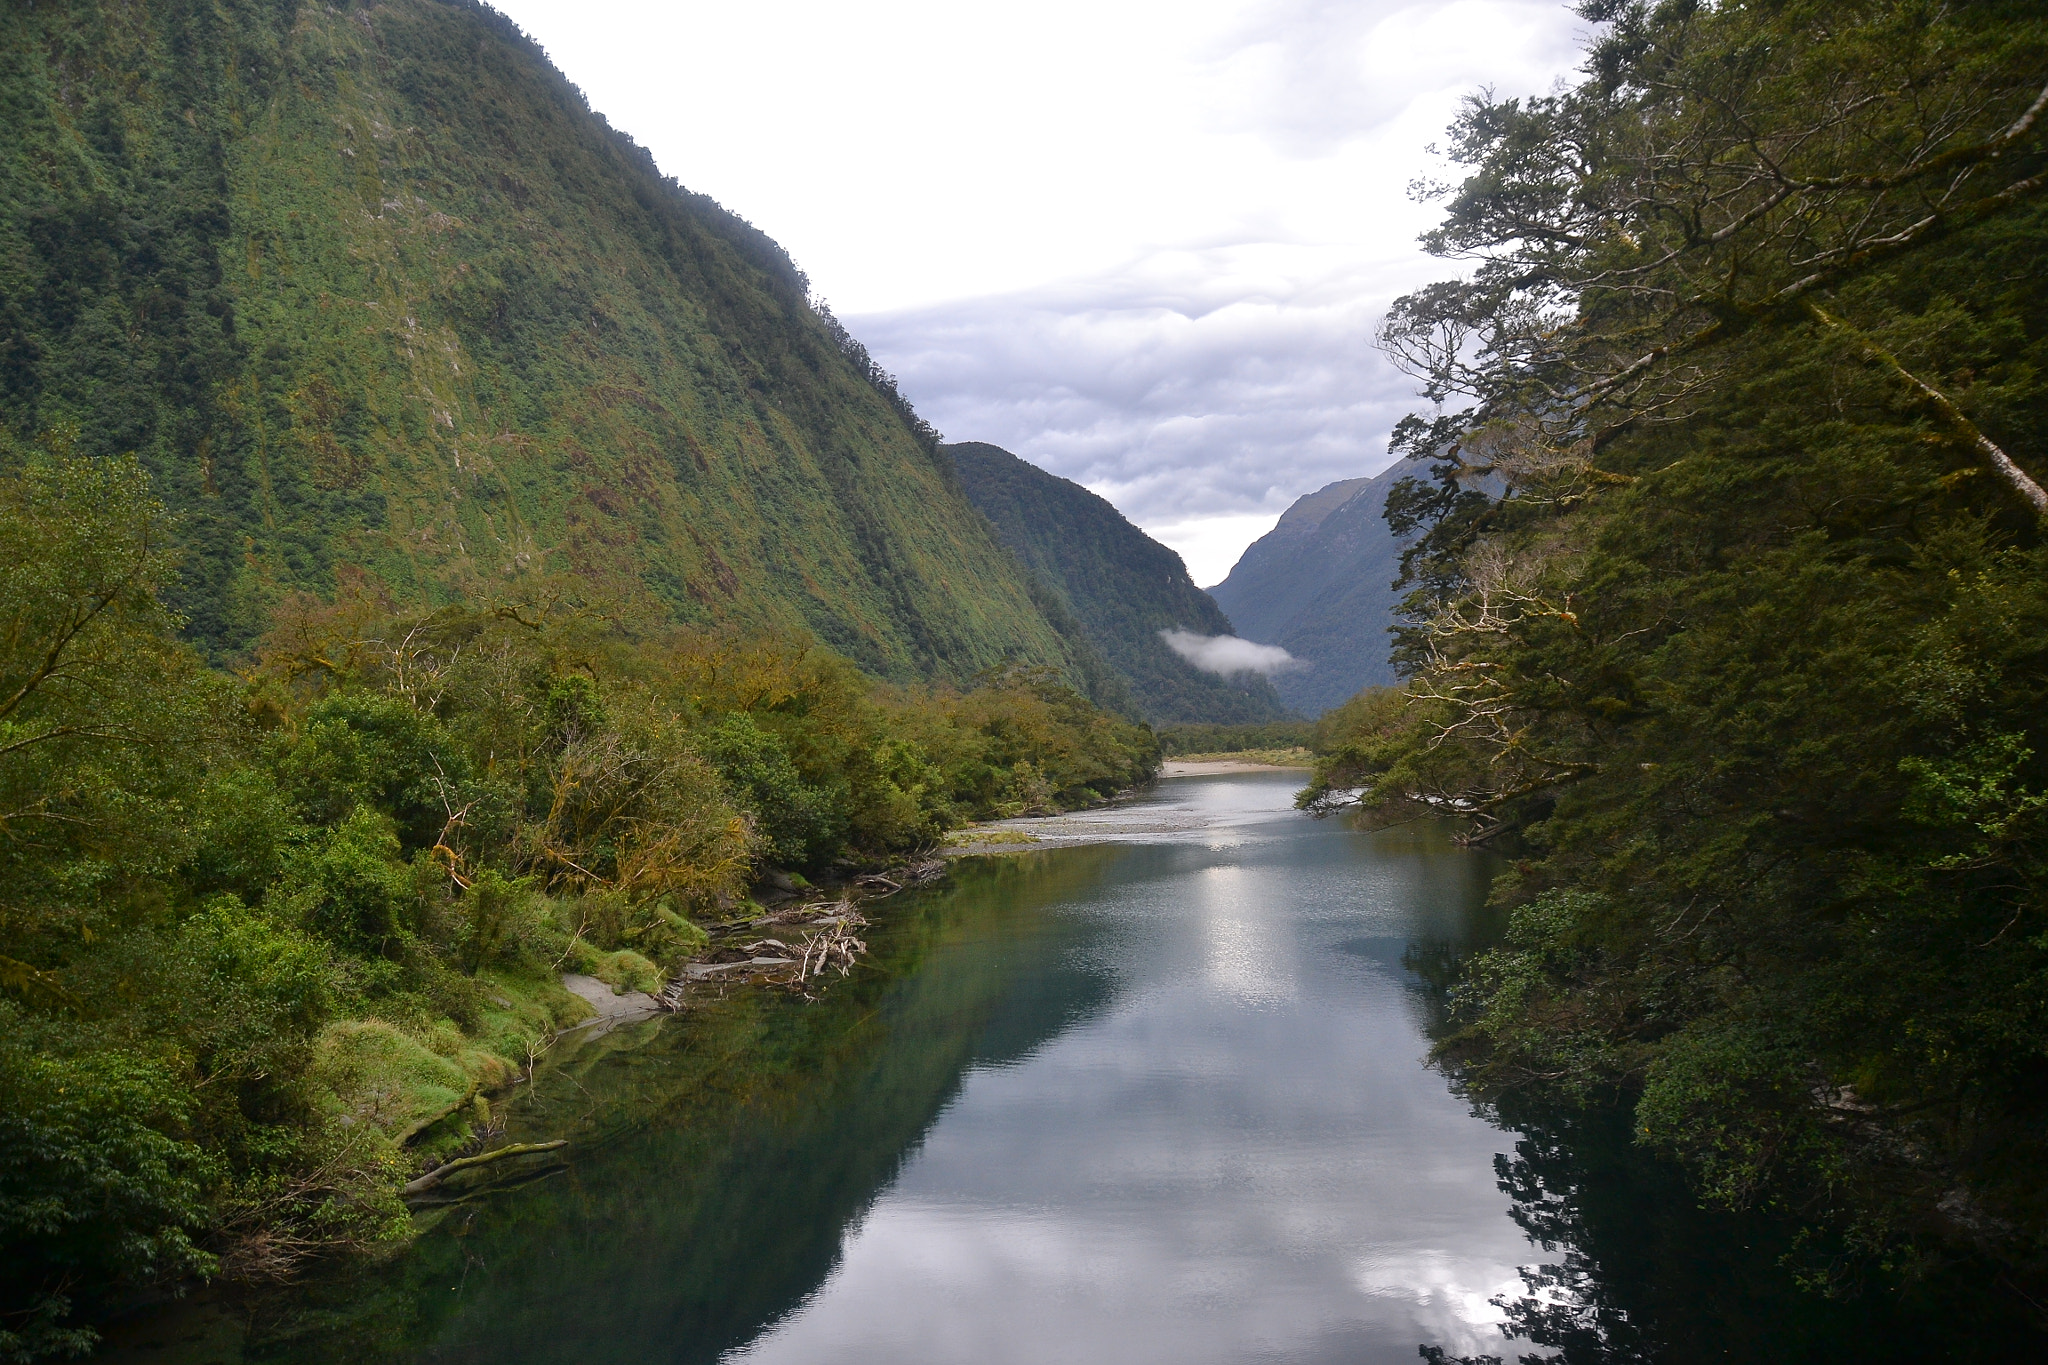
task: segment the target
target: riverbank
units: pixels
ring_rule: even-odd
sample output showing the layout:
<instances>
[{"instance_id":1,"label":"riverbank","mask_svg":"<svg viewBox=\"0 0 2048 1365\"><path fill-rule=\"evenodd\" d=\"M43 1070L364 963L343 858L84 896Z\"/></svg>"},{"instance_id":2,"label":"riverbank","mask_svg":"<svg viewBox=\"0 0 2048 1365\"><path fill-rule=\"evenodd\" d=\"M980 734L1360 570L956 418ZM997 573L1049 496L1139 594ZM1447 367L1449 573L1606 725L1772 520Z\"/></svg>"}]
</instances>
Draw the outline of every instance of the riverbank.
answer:
<instances>
[{"instance_id":1,"label":"riverbank","mask_svg":"<svg viewBox=\"0 0 2048 1365\"><path fill-rule=\"evenodd\" d=\"M1501 1332L1559 1311L1617 1326L1615 1358L1701 1365L1723 1358L1935 1361L1953 1321L2009 1350L2001 1324L1888 1297L1842 1302L1802 1291L1779 1265L1785 1230L1703 1209L1682 1179L1634 1142L1629 1116L1476 1108L1422 1063L1433 1017L1414 988L1437 959L1486 947L1498 926L1483 904L1499 861L1428 823L1376 833L1294 812L1289 774L1162 783L1113 809L1018 822L1091 847L1032 842L1052 856L960 860L947 884L867 902L873 958L827 990L707 989L686 1012L564 1034L502 1112L505 1163L457 1169L416 1214L416 1238L390 1256L312 1265L290 1284L218 1286L117 1328L104 1357L114 1365L417 1365L425 1359L523 1364L645 1355L686 1365L819 1365L854 1358L937 1365L963 1358L1223 1365L1255 1356L1406 1361L1422 1343L1458 1358L1535 1346ZM1575 1269L1552 1288L1523 1282L1562 1251ZM1555 1230L1557 1247L1534 1245L1524 1228Z\"/></svg>"},{"instance_id":2,"label":"riverbank","mask_svg":"<svg viewBox=\"0 0 2048 1365\"><path fill-rule=\"evenodd\" d=\"M1528 1254L1492 1188L1493 1131L1419 1066L1411 1013L1358 998L1352 937L1389 931L1348 887L1381 883L1354 859L1347 830L1293 815L1291 774L1161 782L1134 798L1071 816L1019 820L1049 857L956 859L946 885L866 902L872 959L810 1000L791 990L709 987L682 1014L594 1024L559 1039L499 1113L498 1143L532 1153L456 1171L415 1214L415 1240L386 1257L310 1264L293 1285L224 1286L121 1327L113 1343L116 1365L411 1365L425 1359L496 1360L515 1365L637 1354L701 1365L753 1352L778 1365L846 1359L1054 1359L1101 1362L1119 1345L1135 1358L1218 1362L1246 1355L1268 1299L1286 1311L1278 1345L1301 1353L1331 1317L1371 1350L1429 1339L1472 1351L1485 1344L1413 1277L1361 1290L1346 1276L1352 1259L1391 1248L1393 1261L1454 1237L1458 1278L1491 1288ZM1377 875L1441 937L1478 893L1456 849L1429 862L1400 858ZM1388 1216L1381 1189L1417 1147L1461 1152L1470 1196ZM1425 1107L1438 1124L1388 1135L1384 1165L1355 1160L1357 1104L1392 1094L1403 1116ZM1186 1026L1203 1038L1203 1085L1224 1088L1224 1111L1177 1084L1187 1052L1142 1045ZM1019 1268L1030 1228L1009 1211L1029 1198L1058 1255ZM1304 1274L1303 1213L1333 1199L1355 1214L1312 1233ZM1107 1294L1096 1246L1129 1268L1137 1301ZM1215 1181L1214 1159L1275 1174L1250 1185ZM1176 1285L1234 1284L1228 1298L1191 1306ZM1220 1246L1188 1224L1211 1211L1233 1231ZM1105 1188L1129 1228L1109 1231L1096 1222ZM1135 1171L1172 1170L1163 1202ZM1219 976L1207 943L1237 952ZM1120 1121L1157 1105L1160 1126ZM1193 1140L1205 1159L1168 1168Z\"/></svg>"},{"instance_id":3,"label":"riverbank","mask_svg":"<svg viewBox=\"0 0 2048 1365\"><path fill-rule=\"evenodd\" d=\"M1158 785L1134 797L1079 811L1055 815L1014 817L970 826L950 834L943 854L949 859L1024 853L1088 844L1176 842L1205 831L1224 828L1236 822L1238 812L1203 799L1199 782L1167 798ZM1251 762L1238 755L1193 757L1167 761L1160 780L1225 776L1260 776L1289 780L1295 765Z\"/></svg>"},{"instance_id":4,"label":"riverbank","mask_svg":"<svg viewBox=\"0 0 2048 1365\"><path fill-rule=\"evenodd\" d=\"M1276 757L1269 757L1264 753L1212 755L1195 755L1165 760L1161 772L1163 778L1233 775L1293 770L1308 771L1312 766L1312 755L1306 750L1275 751Z\"/></svg>"}]
</instances>

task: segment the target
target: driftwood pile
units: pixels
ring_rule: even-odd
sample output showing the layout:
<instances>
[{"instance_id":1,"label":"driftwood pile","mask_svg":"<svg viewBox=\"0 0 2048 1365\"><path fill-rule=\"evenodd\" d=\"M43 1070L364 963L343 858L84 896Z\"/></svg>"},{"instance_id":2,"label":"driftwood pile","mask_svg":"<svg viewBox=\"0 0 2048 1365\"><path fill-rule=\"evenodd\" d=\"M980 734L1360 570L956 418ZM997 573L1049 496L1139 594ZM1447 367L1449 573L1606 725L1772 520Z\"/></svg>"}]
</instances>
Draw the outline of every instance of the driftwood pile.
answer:
<instances>
[{"instance_id":1,"label":"driftwood pile","mask_svg":"<svg viewBox=\"0 0 2048 1365\"><path fill-rule=\"evenodd\" d=\"M932 882L944 876L947 866L945 859L934 857L916 861L899 868L891 869L891 875L865 874L855 878L855 884L861 888L875 894L874 898L882 898L907 888Z\"/></svg>"},{"instance_id":2,"label":"driftwood pile","mask_svg":"<svg viewBox=\"0 0 2048 1365\"><path fill-rule=\"evenodd\" d=\"M884 899L908 888L930 884L946 876L947 861L940 857L922 857L882 874L864 874L854 879L853 888L831 901L812 901L784 908L750 920L711 927L713 946L701 960L690 963L655 996L656 1003L670 1012L683 1009L693 984L753 983L779 985L808 995L808 985L832 970L845 977L869 948L855 932L870 923L855 906L855 895L867 901Z\"/></svg>"},{"instance_id":3,"label":"driftwood pile","mask_svg":"<svg viewBox=\"0 0 2048 1365\"><path fill-rule=\"evenodd\" d=\"M688 984L704 982L753 982L782 985L802 992L808 983L834 969L844 977L868 947L853 931L869 924L849 899L791 907L741 924L718 927L712 931L715 939L727 940L712 949L705 960L691 963L657 998L666 1009L681 1009Z\"/></svg>"}]
</instances>

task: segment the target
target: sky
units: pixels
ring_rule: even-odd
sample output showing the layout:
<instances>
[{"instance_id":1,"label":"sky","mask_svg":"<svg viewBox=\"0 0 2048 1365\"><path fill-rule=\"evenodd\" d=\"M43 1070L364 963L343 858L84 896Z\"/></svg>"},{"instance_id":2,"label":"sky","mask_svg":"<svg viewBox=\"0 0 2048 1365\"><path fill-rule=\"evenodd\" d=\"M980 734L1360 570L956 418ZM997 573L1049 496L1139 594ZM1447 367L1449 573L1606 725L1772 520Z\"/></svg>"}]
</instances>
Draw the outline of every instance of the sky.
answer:
<instances>
[{"instance_id":1,"label":"sky","mask_svg":"<svg viewBox=\"0 0 2048 1365\"><path fill-rule=\"evenodd\" d=\"M1574 69L1587 26L1560 0L1039 0L1030 6L945 0L493 0L536 39L606 118L651 150L663 170L763 229L789 251L825 300L948 439L991 441L1106 497L1134 522L1181 553L1198 583L1211 586L1293 500L1330 482L1380 471L1392 423L1417 406L1412 384L1372 348L1371 332L1391 298L1456 271L1415 245L1440 210L1407 194L1411 181L1455 173L1432 149L1467 93L1542 94Z\"/></svg>"}]
</instances>

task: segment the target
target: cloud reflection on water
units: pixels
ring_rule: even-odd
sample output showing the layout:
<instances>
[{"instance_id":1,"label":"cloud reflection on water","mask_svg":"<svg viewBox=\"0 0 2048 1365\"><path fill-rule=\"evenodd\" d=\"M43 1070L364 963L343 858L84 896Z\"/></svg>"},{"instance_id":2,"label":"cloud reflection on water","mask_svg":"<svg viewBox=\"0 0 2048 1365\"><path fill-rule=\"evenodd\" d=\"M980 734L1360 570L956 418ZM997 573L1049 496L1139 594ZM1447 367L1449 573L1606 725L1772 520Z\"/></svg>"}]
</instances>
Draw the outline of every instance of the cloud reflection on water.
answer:
<instances>
[{"instance_id":1,"label":"cloud reflection on water","mask_svg":"<svg viewBox=\"0 0 2048 1365\"><path fill-rule=\"evenodd\" d=\"M1169 846L1132 851L1143 876L1116 878L1061 912L1100 920L1099 954L1115 964L1120 981L1113 1006L1009 1066L974 1070L903 1173L844 1242L839 1267L810 1299L732 1358L750 1362L895 1361L1413 1361L1418 1342L1500 1352L1492 1295L1519 1285L1514 1267L1535 1258L1494 1184L1493 1159L1512 1139L1478 1119L1420 1061L1427 1045L1400 972L1340 949L1365 930L1388 939L1388 955L1444 901L1445 858L1362 857L1361 835L1283 814L1287 784L1242 780L1168 784L1163 803L1203 811L1236 832L1221 850L1198 821Z\"/></svg>"}]
</instances>

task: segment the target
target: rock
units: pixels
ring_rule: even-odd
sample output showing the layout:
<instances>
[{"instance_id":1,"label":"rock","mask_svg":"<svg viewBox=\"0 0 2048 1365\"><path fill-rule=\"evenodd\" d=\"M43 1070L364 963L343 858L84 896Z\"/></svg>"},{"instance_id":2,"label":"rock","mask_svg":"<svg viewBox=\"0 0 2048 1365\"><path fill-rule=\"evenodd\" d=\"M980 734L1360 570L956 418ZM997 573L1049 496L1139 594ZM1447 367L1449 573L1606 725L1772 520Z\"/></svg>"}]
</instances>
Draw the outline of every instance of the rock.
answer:
<instances>
[{"instance_id":1,"label":"rock","mask_svg":"<svg viewBox=\"0 0 2048 1365\"><path fill-rule=\"evenodd\" d=\"M651 1016L662 1011L661 1003L653 995L643 992L614 994L611 987L596 977L573 973L562 976L562 986L592 1006L596 1013L595 1018L577 1026L581 1028L595 1025L600 1033L624 1023Z\"/></svg>"}]
</instances>

